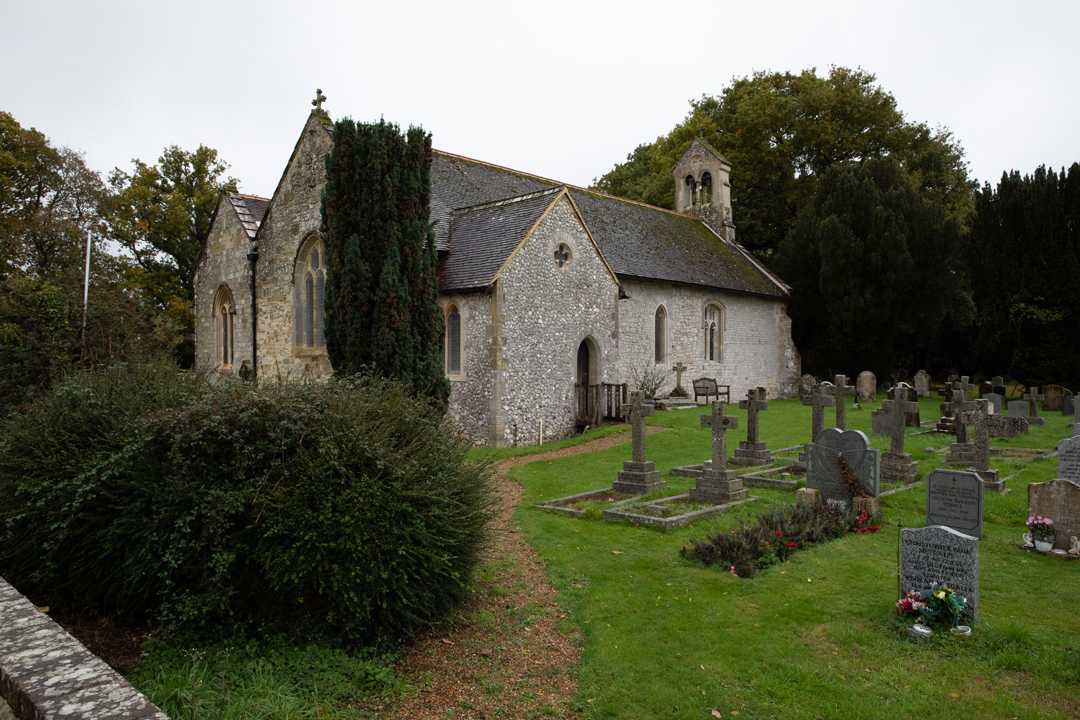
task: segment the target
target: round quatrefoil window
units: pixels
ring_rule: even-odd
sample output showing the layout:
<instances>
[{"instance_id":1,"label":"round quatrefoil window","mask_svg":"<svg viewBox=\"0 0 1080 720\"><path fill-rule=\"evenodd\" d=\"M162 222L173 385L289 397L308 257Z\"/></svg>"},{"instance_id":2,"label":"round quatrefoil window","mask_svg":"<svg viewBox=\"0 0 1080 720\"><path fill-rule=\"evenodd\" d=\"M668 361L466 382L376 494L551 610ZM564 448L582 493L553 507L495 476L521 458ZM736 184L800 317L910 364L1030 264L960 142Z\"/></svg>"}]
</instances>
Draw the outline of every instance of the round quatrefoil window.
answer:
<instances>
[{"instance_id":1,"label":"round quatrefoil window","mask_svg":"<svg viewBox=\"0 0 1080 720\"><path fill-rule=\"evenodd\" d=\"M563 243L560 243L554 254L554 256L557 266L561 268L567 265L571 258L571 251L567 244Z\"/></svg>"}]
</instances>

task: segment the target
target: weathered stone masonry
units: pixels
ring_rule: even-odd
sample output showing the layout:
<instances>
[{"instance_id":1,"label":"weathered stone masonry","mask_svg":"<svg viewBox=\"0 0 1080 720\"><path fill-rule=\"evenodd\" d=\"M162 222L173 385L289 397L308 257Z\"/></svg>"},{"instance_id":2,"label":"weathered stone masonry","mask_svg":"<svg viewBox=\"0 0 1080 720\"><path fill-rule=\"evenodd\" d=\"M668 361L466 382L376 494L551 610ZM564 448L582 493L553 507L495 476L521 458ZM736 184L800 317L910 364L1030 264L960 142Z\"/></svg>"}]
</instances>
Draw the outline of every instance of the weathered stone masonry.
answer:
<instances>
[{"instance_id":1,"label":"weathered stone masonry","mask_svg":"<svg viewBox=\"0 0 1080 720\"><path fill-rule=\"evenodd\" d=\"M194 290L194 305L196 344L196 367L208 369L220 369L221 357L217 324L219 320L214 317L214 302L218 289L223 285L229 287L235 304L233 351L235 359L232 369L224 372L236 372L241 362L251 358L250 265L247 258L251 242L227 199L223 196L220 200L215 219L197 268Z\"/></svg>"}]
</instances>

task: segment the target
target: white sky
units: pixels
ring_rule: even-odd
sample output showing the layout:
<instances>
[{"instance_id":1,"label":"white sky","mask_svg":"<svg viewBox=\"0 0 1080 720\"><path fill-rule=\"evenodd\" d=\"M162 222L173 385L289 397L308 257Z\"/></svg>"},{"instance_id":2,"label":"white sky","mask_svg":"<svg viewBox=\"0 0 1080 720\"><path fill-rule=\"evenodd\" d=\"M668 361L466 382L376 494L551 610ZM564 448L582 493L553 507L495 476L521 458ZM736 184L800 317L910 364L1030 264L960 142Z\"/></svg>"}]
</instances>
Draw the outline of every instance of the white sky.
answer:
<instances>
[{"instance_id":1,"label":"white sky","mask_svg":"<svg viewBox=\"0 0 1080 720\"><path fill-rule=\"evenodd\" d=\"M964 145L975 178L995 181L1006 168L1030 171L1040 162L1057 167L1080 160L1080 2L779 2L510 2L312 2L308 3L204 1L63 2L2 0L0 19L0 108L46 133L54 143L83 150L91 167L103 173L136 157L152 162L169 143L192 149L201 142L219 149L245 193L271 194L310 107L316 85L324 90L330 115L422 124L442 149L584 186L640 144L666 132L687 113L689 99L719 92L731 78L760 70L826 69L832 64L859 66L876 74L909 118L951 128Z\"/></svg>"}]
</instances>

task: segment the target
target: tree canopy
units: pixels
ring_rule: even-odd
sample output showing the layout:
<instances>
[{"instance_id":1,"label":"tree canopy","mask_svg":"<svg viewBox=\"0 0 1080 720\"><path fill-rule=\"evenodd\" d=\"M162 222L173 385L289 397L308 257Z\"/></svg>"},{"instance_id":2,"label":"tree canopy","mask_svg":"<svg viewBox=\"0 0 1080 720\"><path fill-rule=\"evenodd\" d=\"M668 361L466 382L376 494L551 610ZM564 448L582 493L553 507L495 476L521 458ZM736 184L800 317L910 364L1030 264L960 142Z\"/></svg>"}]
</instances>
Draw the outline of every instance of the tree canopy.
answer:
<instances>
[{"instance_id":1,"label":"tree canopy","mask_svg":"<svg viewBox=\"0 0 1080 720\"><path fill-rule=\"evenodd\" d=\"M770 259L795 222L799 210L814 196L821 178L833 165L889 157L895 159L912 178L919 191L938 198L947 215L963 225L971 210L971 188L961 146L949 131L906 120L894 97L877 83L875 76L862 70L833 66L823 78L813 68L799 73L761 72L734 80L718 95L705 95L692 103L688 116L667 134L636 148L627 158L594 183L602 191L670 208L674 199L673 167L699 134L731 160L734 215L739 241L762 259Z\"/></svg>"}]
</instances>

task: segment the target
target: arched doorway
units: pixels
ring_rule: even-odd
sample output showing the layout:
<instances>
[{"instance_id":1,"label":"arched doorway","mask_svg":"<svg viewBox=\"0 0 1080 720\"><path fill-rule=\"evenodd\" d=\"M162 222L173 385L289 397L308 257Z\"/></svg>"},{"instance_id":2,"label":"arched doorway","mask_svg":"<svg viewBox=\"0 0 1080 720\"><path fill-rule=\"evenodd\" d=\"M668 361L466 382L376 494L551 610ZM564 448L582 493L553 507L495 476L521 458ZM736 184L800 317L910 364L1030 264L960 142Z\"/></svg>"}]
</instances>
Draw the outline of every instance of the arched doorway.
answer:
<instances>
[{"instance_id":1,"label":"arched doorway","mask_svg":"<svg viewBox=\"0 0 1080 720\"><path fill-rule=\"evenodd\" d=\"M586 337L579 345L577 349L575 387L575 411L576 421L579 426L592 425L598 425L601 418L601 386L600 379L599 350L595 342L591 337Z\"/></svg>"}]
</instances>

